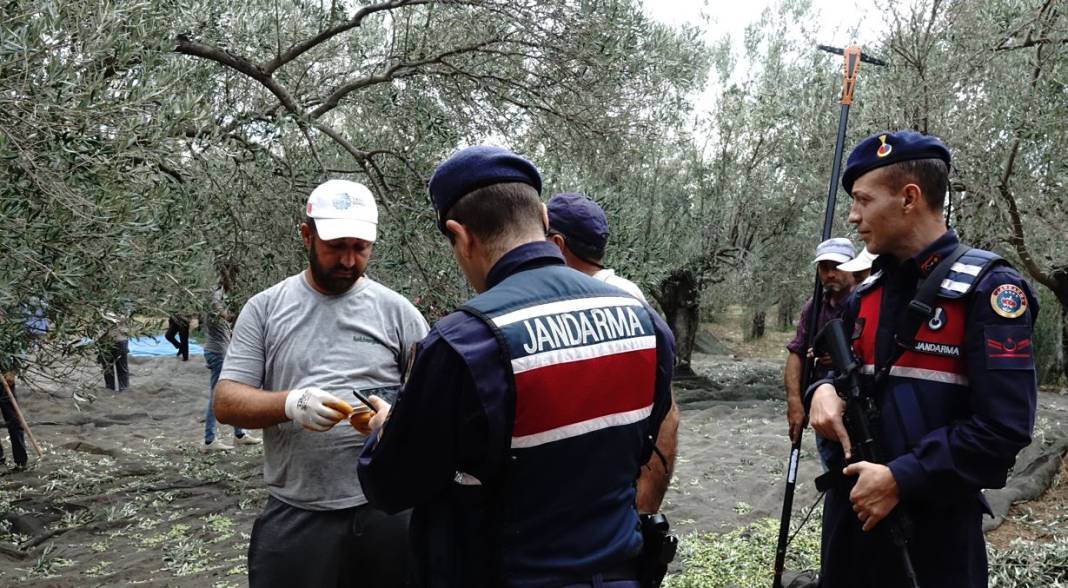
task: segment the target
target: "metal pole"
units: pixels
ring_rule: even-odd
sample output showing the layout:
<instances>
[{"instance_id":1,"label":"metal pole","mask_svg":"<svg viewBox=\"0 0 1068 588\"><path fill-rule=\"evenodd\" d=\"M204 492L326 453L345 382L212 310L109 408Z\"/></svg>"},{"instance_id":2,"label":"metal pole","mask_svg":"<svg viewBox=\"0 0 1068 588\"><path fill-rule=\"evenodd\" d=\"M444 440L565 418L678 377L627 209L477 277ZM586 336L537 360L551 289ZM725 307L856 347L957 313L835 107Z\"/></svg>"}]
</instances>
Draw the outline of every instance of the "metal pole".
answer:
<instances>
[{"instance_id":1,"label":"metal pole","mask_svg":"<svg viewBox=\"0 0 1068 588\"><path fill-rule=\"evenodd\" d=\"M846 128L862 54L859 46L854 45L841 50L822 46L818 48L843 55L843 80L840 115L829 183L821 241L830 238L833 223ZM784 570L791 515L804 428L802 427L792 445L788 463L787 476L774 569L773 588L782 588L782 577ZM814 344L823 289L817 273L814 283L812 300L807 319L807 337L801 377L802 394L810 383L812 362L807 356L807 352Z\"/></svg>"}]
</instances>

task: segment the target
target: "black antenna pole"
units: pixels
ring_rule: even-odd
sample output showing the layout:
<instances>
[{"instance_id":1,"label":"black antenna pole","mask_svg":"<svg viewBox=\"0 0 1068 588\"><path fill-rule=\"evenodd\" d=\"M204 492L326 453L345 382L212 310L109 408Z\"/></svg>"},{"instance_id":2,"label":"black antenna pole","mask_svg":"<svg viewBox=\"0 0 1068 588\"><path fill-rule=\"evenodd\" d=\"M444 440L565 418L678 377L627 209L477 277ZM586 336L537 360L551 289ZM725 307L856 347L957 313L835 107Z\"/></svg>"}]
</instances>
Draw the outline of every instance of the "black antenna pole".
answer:
<instances>
[{"instance_id":1,"label":"black antenna pole","mask_svg":"<svg viewBox=\"0 0 1068 588\"><path fill-rule=\"evenodd\" d=\"M841 108L827 197L821 241L829 239L831 235L841 168L841 162L849 111L853 99L860 62L883 66L887 64L883 61L862 53L859 45L852 45L843 49L818 44L818 49L843 56L843 81L840 102ZM787 476L774 569L773 588L782 588L782 582L797 475L803 432L802 427L792 443L787 470ZM805 351L813 347L818 323L819 305L824 291L817 273L814 283L812 301L807 319L807 337ZM811 376L812 362L806 356L803 361L801 380L802 392L808 387Z\"/></svg>"}]
</instances>

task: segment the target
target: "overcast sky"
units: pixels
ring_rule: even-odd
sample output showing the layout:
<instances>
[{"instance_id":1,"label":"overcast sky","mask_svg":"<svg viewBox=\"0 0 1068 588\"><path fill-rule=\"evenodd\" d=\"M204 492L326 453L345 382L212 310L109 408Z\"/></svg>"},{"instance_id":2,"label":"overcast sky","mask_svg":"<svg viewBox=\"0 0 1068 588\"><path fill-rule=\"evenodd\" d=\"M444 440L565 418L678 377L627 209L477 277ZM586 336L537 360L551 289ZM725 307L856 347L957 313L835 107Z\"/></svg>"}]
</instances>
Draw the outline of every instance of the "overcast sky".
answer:
<instances>
[{"instance_id":1,"label":"overcast sky","mask_svg":"<svg viewBox=\"0 0 1068 588\"><path fill-rule=\"evenodd\" d=\"M782 0L643 0L644 11L652 18L673 26L688 24L704 29L706 40L710 43L715 42L727 35L731 36L737 54L741 53L741 42L746 26L758 20L764 10L779 4ZM811 0L813 13L818 14L819 33L817 37L820 43L840 47L856 42L862 45L873 43L881 37L886 29L885 17L873 0ZM710 84L695 99L696 117L707 111L714 105L719 93L719 89ZM912 5L925 0L895 0Z\"/></svg>"},{"instance_id":2,"label":"overcast sky","mask_svg":"<svg viewBox=\"0 0 1068 588\"><path fill-rule=\"evenodd\" d=\"M671 25L690 24L704 27L709 41L718 39L728 33L734 38L740 38L746 26L758 19L763 10L776 4L779 0L643 0L646 13L657 20ZM871 0L860 2L856 0L812 0L813 11L819 14L822 37L822 43L842 47L854 41L870 42L879 37L885 26L880 12ZM858 25L858 39L853 39L849 31ZM708 16L707 25L701 15Z\"/></svg>"}]
</instances>

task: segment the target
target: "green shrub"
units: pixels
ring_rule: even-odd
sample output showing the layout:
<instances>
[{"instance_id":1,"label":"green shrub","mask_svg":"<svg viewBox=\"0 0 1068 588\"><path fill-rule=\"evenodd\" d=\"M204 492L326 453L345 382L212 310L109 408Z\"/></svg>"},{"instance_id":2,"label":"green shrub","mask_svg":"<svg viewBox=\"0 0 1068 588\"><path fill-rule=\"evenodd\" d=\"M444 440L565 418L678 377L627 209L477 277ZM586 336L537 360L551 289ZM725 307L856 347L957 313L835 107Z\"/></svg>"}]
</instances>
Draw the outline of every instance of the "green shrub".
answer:
<instances>
[{"instance_id":1,"label":"green shrub","mask_svg":"<svg viewBox=\"0 0 1068 588\"><path fill-rule=\"evenodd\" d=\"M666 577L664 585L669 588L761 588L770 585L778 534L779 520L767 518L747 527L724 533L697 533L685 536L680 541L681 572ZM988 585L992 588L1068 588L1068 537L1058 537L1045 544L1016 538L1006 550L988 546L990 576ZM819 568L820 515L818 511L789 546L785 569L793 571Z\"/></svg>"},{"instance_id":2,"label":"green shrub","mask_svg":"<svg viewBox=\"0 0 1068 588\"><path fill-rule=\"evenodd\" d=\"M1049 588L1068 587L1068 537L1056 537L1052 542L1042 543L1020 539L1014 539L1006 550L988 547L990 573L989 584L990 588L1025 588L1040 587Z\"/></svg>"},{"instance_id":3,"label":"green shrub","mask_svg":"<svg viewBox=\"0 0 1068 588\"><path fill-rule=\"evenodd\" d=\"M690 588L761 587L770 585L778 538L779 520L768 518L757 522L750 526L721 534L713 533L697 533L685 536L680 540L681 573L666 577L665 586L669 588ZM818 569L820 540L820 512L817 511L803 529L794 539L787 552L786 570Z\"/></svg>"}]
</instances>

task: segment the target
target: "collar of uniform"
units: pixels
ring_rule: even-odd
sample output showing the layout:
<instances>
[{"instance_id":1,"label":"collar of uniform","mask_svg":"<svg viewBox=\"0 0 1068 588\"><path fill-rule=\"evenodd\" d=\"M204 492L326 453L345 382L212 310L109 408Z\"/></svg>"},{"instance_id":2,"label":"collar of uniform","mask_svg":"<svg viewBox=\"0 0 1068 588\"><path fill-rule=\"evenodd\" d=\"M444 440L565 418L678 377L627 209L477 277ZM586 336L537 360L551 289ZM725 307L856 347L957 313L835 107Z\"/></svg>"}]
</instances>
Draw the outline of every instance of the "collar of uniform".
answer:
<instances>
[{"instance_id":1,"label":"collar of uniform","mask_svg":"<svg viewBox=\"0 0 1068 588\"><path fill-rule=\"evenodd\" d=\"M959 239L954 230L949 229L937 239L912 258L911 261L918 270L921 276L925 277L931 273L941 260L952 253L959 243Z\"/></svg>"},{"instance_id":2,"label":"collar of uniform","mask_svg":"<svg viewBox=\"0 0 1068 588\"><path fill-rule=\"evenodd\" d=\"M901 262L889 255L880 255L873 263L871 271L873 275L881 271L891 274L896 274L902 270L909 270L918 277L924 277L930 273L945 256L950 255L959 243L959 239L954 230L949 229L938 238L927 246L920 252L914 256Z\"/></svg>"},{"instance_id":3,"label":"collar of uniform","mask_svg":"<svg viewBox=\"0 0 1068 588\"><path fill-rule=\"evenodd\" d=\"M564 264L564 259L558 247L549 241L538 241L526 243L514 248L501 257L490 270L487 276L487 289L492 288L511 275L521 271L547 265Z\"/></svg>"}]
</instances>

